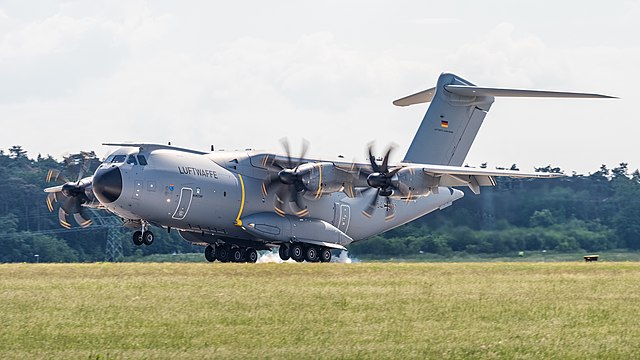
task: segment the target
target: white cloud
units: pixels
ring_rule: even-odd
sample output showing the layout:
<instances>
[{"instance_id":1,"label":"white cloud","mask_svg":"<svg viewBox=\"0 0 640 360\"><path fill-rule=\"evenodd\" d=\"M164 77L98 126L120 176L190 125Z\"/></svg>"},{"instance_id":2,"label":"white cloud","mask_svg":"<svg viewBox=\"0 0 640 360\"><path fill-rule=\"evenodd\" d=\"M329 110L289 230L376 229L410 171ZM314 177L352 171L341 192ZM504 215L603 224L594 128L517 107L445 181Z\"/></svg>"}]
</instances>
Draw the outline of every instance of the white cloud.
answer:
<instances>
[{"instance_id":1,"label":"white cloud","mask_svg":"<svg viewBox=\"0 0 640 360\"><path fill-rule=\"evenodd\" d=\"M376 138L380 152L389 141L401 144L395 156L402 157L427 107L393 108L391 100L433 86L440 71L451 70L480 85L611 92L629 99L637 98L635 65L639 60L637 45L630 32L617 31L615 36L626 38L627 49L611 44L576 47L566 33L567 23L548 20L548 32L565 35L553 39L526 23L504 22L500 16L484 11L485 5L459 11L452 5L434 5L433 13L446 16L419 17L425 9L407 12L405 8L371 6L364 9L340 3L340 16L322 21L335 10L329 5L318 7L318 14L292 13L285 7L269 10L268 16L243 15L248 4L229 4L225 9L207 2L198 7L142 1L53 2L32 14L19 4L0 12L0 122L12 125L0 134L0 149L19 143L32 153L46 152L56 155L80 149L96 149L101 141L171 141L182 146L206 149L210 143L229 149L251 147L279 150L278 138L288 135L296 145L303 136L311 141L311 155L342 153L362 160L366 143ZM497 99L470 153L470 161L540 165L549 161L570 168L580 160L579 171L596 167L592 161L628 161L629 147L605 159L590 141L599 137L598 122L606 103ZM635 116L634 106L623 101L608 109L621 123ZM633 124L624 122L627 130L614 135L619 142L632 144ZM587 154L579 159L566 152L565 141ZM70 131L79 135L60 142ZM567 121L579 115L578 124Z\"/></svg>"}]
</instances>

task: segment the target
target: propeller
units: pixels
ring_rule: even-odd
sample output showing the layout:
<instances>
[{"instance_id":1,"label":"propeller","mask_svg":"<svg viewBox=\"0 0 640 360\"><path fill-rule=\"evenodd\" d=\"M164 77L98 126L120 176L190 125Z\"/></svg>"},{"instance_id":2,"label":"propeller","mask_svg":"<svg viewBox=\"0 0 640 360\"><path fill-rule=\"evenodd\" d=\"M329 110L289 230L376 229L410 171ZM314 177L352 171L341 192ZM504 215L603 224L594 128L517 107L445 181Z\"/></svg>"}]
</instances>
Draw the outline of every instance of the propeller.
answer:
<instances>
[{"instance_id":1,"label":"propeller","mask_svg":"<svg viewBox=\"0 0 640 360\"><path fill-rule=\"evenodd\" d=\"M303 217L308 215L309 211L303 200L303 196L307 189L306 188L303 181L303 176L309 172L310 168L303 167L304 159L309 145L308 141L303 140L302 148L299 157L296 161L292 158L289 144L287 139L283 137L280 141L286 153L286 163L279 161L274 155L265 155L262 165L269 170L269 174L262 185L262 194L265 198L270 192L275 189L274 211L279 215L283 217L286 213L285 206L289 203L295 215L299 217Z\"/></svg>"},{"instance_id":2,"label":"propeller","mask_svg":"<svg viewBox=\"0 0 640 360\"><path fill-rule=\"evenodd\" d=\"M393 181L394 176L403 168L401 166L393 169L389 169L389 159L391 154L395 147L390 145L380 165L376 162L376 158L373 154L373 145L371 142L368 147L369 162L371 166L372 172L362 171L359 173L366 176L366 181L370 188L364 191L363 194L373 190L376 192L366 207L362 212L367 217L372 217L376 209L377 200L381 196L386 197L385 206L387 213L385 217L386 221L393 219L395 216L395 208L390 197L397 189L400 193L404 194L408 191L403 184Z\"/></svg>"},{"instance_id":3,"label":"propeller","mask_svg":"<svg viewBox=\"0 0 640 360\"><path fill-rule=\"evenodd\" d=\"M64 158L68 166L81 165L76 181L71 181L66 177L57 169L50 169L47 174L46 179L46 183L57 183L58 185L46 188L44 191L48 193L46 200L47 206L50 212L54 212L54 205L60 201L60 205L58 209L58 217L60 225L65 228L70 229L72 226L68 219L68 215L72 215L76 223L83 228L90 226L93 222L81 205L90 202L85 190L92 185L91 179L83 179L83 175L88 169L92 158L90 153L83 152L78 156Z\"/></svg>"}]
</instances>

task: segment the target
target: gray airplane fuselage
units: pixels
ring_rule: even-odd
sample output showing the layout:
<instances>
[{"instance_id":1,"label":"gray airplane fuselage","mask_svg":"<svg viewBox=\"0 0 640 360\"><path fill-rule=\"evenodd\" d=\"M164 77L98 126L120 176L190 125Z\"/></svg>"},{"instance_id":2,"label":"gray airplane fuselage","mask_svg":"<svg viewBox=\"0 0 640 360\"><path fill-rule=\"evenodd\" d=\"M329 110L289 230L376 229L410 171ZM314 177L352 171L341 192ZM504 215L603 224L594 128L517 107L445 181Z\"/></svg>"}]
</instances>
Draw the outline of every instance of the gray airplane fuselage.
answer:
<instances>
[{"instance_id":1,"label":"gray airplane fuselage","mask_svg":"<svg viewBox=\"0 0 640 360\"><path fill-rule=\"evenodd\" d=\"M210 242L216 239L239 239L262 242L266 244L277 244L278 240L267 238L248 232L243 219L263 218L274 219L273 192L263 196L261 187L269 172L260 164L266 153L250 152L219 152L205 153L167 148L152 148L122 147L113 152L96 171L94 182L106 171L118 167L121 179L121 192L113 202L105 199L96 194L105 208L125 219L136 221L142 220L160 227L177 229L202 235L201 242ZM461 190L440 186L439 191L407 201L398 199L392 200L395 211L395 218L385 221L385 200L381 197L377 205L379 209L370 218L361 214L371 198L366 196L349 198L342 191L324 194L318 198L308 192L304 197L310 213L307 217L329 223L355 241L373 236L413 220L437 209L444 208L463 196ZM305 220L288 215L294 227ZM143 156L147 164L143 165L129 158ZM119 155L119 163L111 160ZM127 160L121 161L125 154Z\"/></svg>"}]
</instances>

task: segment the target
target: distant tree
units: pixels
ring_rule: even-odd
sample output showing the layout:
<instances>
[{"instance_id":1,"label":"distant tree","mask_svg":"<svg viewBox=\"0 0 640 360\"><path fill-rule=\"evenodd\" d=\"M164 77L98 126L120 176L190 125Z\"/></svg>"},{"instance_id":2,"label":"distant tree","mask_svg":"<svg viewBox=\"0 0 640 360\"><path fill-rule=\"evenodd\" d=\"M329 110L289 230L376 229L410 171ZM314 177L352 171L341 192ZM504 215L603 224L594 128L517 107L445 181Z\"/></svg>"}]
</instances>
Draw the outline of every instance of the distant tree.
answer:
<instances>
[{"instance_id":1,"label":"distant tree","mask_svg":"<svg viewBox=\"0 0 640 360\"><path fill-rule=\"evenodd\" d=\"M553 167L550 165L548 165L544 167L538 167L540 168L534 167L535 171L539 172L554 173L562 173L562 172L561 168L557 167Z\"/></svg>"},{"instance_id":2,"label":"distant tree","mask_svg":"<svg viewBox=\"0 0 640 360\"><path fill-rule=\"evenodd\" d=\"M533 214L530 219L530 225L533 227L547 227L555 224L556 220L550 210L546 209L536 210Z\"/></svg>"}]
</instances>

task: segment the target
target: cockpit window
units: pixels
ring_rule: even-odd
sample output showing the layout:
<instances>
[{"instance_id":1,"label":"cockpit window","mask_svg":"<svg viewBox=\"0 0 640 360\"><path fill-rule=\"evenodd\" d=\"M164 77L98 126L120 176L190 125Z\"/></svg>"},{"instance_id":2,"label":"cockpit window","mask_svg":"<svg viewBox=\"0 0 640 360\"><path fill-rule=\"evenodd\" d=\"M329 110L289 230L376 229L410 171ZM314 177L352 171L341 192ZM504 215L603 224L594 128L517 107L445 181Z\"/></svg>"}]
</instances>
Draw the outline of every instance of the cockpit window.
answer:
<instances>
[{"instance_id":1,"label":"cockpit window","mask_svg":"<svg viewBox=\"0 0 640 360\"><path fill-rule=\"evenodd\" d=\"M137 165L137 163L135 155L129 155L127 159L127 164Z\"/></svg>"},{"instance_id":2,"label":"cockpit window","mask_svg":"<svg viewBox=\"0 0 640 360\"><path fill-rule=\"evenodd\" d=\"M114 155L110 162L113 163L123 163L125 161L126 157L126 155Z\"/></svg>"},{"instance_id":3,"label":"cockpit window","mask_svg":"<svg viewBox=\"0 0 640 360\"><path fill-rule=\"evenodd\" d=\"M140 165L145 166L147 165L147 161L144 155L137 155L137 158Z\"/></svg>"}]
</instances>

